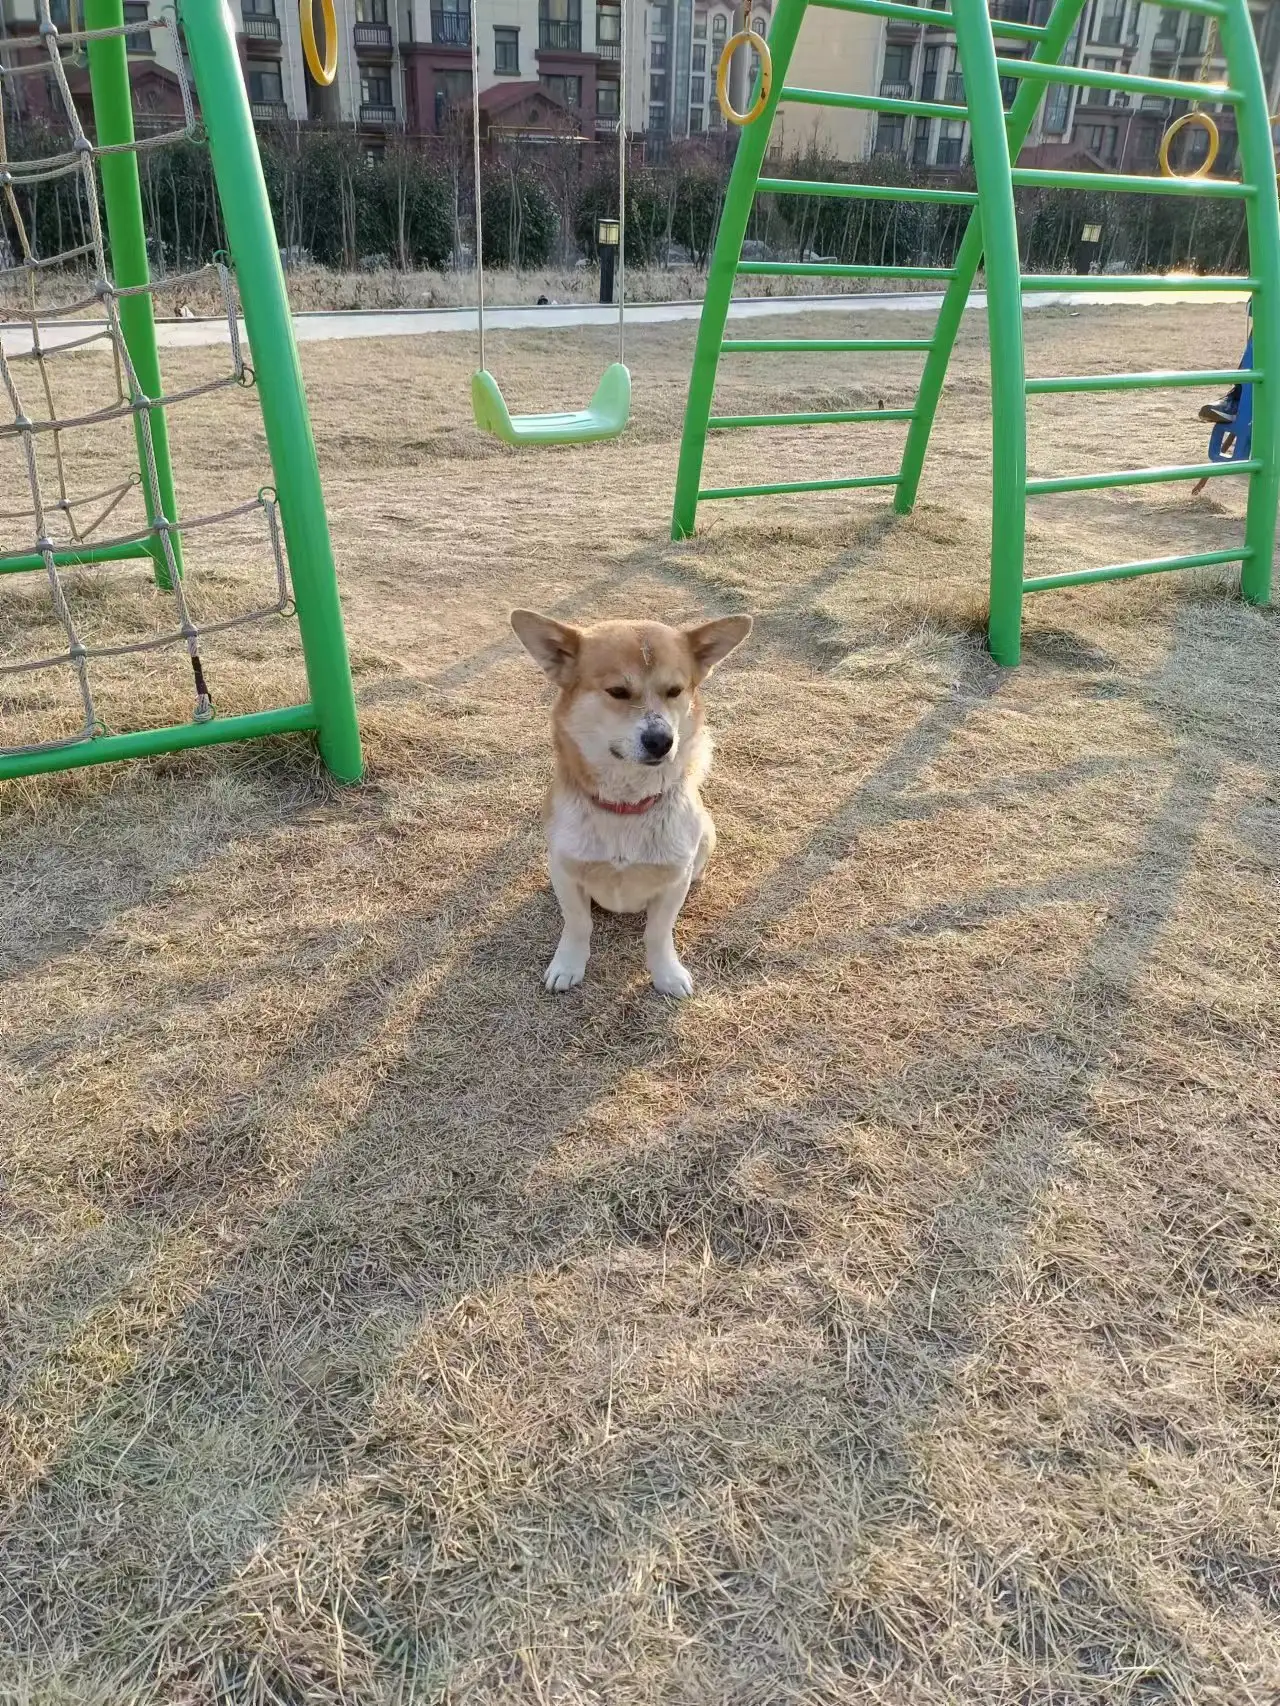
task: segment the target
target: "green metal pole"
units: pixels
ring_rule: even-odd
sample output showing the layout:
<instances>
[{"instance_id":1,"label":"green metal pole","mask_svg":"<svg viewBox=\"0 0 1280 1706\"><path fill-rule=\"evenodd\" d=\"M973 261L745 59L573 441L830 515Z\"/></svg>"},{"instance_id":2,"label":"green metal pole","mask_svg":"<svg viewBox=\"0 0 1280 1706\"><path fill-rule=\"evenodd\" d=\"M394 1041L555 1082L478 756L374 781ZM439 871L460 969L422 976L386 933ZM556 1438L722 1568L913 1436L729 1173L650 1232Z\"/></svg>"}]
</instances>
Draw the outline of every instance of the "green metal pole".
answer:
<instances>
[{"instance_id":1,"label":"green metal pole","mask_svg":"<svg viewBox=\"0 0 1280 1706\"><path fill-rule=\"evenodd\" d=\"M771 93L762 116L743 130L736 153L709 274L696 343L684 421L670 533L675 540L687 537L694 531L708 420L715 386L717 364L735 276L759 174L793 50L806 10L807 0L780 0L768 37L773 70Z\"/></svg>"},{"instance_id":2,"label":"green metal pole","mask_svg":"<svg viewBox=\"0 0 1280 1706\"><path fill-rule=\"evenodd\" d=\"M43 747L33 751L0 753L0 781L114 761L132 760L209 745L272 737L316 728L316 715L311 705L304 705L128 733L72 742L62 747Z\"/></svg>"},{"instance_id":3,"label":"green metal pole","mask_svg":"<svg viewBox=\"0 0 1280 1706\"><path fill-rule=\"evenodd\" d=\"M932 350L926 361L915 406L915 417L908 431L894 507L907 514L914 506L939 398L963 314L982 256L983 238L980 216L971 217L954 264L954 278L947 288L935 327ZM1059 61L1084 7L1085 0L1059 0L1031 57L1036 61ZM1015 159L1029 131L1044 90L1029 82L1021 84L1007 116L1008 153Z\"/></svg>"},{"instance_id":4,"label":"green metal pole","mask_svg":"<svg viewBox=\"0 0 1280 1706\"><path fill-rule=\"evenodd\" d=\"M1008 144L989 16L983 0L953 0L954 22L970 113L972 148L985 246L992 412L992 523L988 636L992 656L1003 666L1016 665L1020 654L1023 561L1025 534L1026 404L1019 250Z\"/></svg>"},{"instance_id":5,"label":"green metal pole","mask_svg":"<svg viewBox=\"0 0 1280 1706\"><path fill-rule=\"evenodd\" d=\"M329 769L340 782L359 780L363 764L349 660L322 487L277 242L236 46L234 25L226 0L185 0L181 12L246 323L287 548L320 751Z\"/></svg>"},{"instance_id":6,"label":"green metal pole","mask_svg":"<svg viewBox=\"0 0 1280 1706\"><path fill-rule=\"evenodd\" d=\"M98 157L110 245L112 276L118 289L150 283L137 154L128 149ZM135 140L126 38L117 34L88 42L89 71L97 142L101 145L132 144ZM148 398L158 398L163 392L151 294L145 290L117 300L121 330L138 383ZM163 516L148 515L150 523L178 520L165 414L161 407L146 410L156 471L156 492ZM85 0L84 23L87 30L118 30L124 25L124 0ZM157 586L169 588L170 578L162 537L157 533L148 545ZM146 435L142 416L135 416L135 434L149 511L153 500L147 468ZM181 537L175 532L169 535L178 574L182 573Z\"/></svg>"},{"instance_id":7,"label":"green metal pole","mask_svg":"<svg viewBox=\"0 0 1280 1706\"><path fill-rule=\"evenodd\" d=\"M1248 552L1242 566L1241 591L1248 603L1265 604L1270 600L1280 486L1280 314L1280 212L1266 87L1246 0L1229 0L1218 25L1232 83L1245 97L1236 114L1243 177L1256 186L1256 194L1245 204L1251 262L1249 271L1258 277L1253 316L1254 364L1264 377L1252 387L1253 415L1250 457L1261 466L1250 478L1245 533Z\"/></svg>"}]
</instances>

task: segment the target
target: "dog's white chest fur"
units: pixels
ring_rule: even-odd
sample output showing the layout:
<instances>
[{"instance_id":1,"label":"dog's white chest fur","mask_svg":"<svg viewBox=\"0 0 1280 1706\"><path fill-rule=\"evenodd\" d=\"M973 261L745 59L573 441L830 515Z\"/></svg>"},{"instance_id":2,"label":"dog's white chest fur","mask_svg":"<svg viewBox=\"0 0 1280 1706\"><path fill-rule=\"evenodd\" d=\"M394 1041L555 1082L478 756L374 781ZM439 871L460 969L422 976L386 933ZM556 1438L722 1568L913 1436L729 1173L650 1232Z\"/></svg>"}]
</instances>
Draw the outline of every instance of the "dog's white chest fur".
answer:
<instances>
[{"instance_id":1,"label":"dog's white chest fur","mask_svg":"<svg viewBox=\"0 0 1280 1706\"><path fill-rule=\"evenodd\" d=\"M710 818L695 788L685 785L670 792L641 814L616 814L601 810L579 796L558 794L553 800L548 824L550 858L569 868L597 904L613 912L641 912L678 877L694 868L712 831Z\"/></svg>"}]
</instances>

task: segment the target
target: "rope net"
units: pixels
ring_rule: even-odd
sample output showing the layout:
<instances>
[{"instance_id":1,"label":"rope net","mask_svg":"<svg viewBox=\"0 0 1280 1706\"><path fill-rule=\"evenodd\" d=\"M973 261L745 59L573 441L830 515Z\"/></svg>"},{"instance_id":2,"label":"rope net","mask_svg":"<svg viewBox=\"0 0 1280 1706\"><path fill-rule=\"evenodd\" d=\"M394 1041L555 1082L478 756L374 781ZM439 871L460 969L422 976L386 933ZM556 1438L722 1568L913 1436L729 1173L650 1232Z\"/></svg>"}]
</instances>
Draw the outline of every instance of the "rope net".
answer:
<instances>
[{"instance_id":1,"label":"rope net","mask_svg":"<svg viewBox=\"0 0 1280 1706\"><path fill-rule=\"evenodd\" d=\"M97 164L105 155L148 150L195 137L196 119L185 61L172 12L111 30L57 31L48 0L38 0L37 33L0 40L0 386L9 419L0 418L0 452L17 456L16 478L26 483L28 502L0 512L0 526L26 535L22 549L0 548L0 595L18 609L18 639L41 641L36 657L0 657L0 755L41 752L92 740L107 731L94 696L100 661L185 647L191 671L193 722L215 715L201 651L201 638L292 611L278 503L269 487L247 501L187 519L166 512L156 441L159 411L227 388L253 384L240 339L234 276L222 261L139 285L117 286L111 275ZM171 30L184 123L125 143L101 146L87 137L67 72L93 40ZM215 286L228 327L229 369L183 388L148 397L138 377L121 324L121 308L132 296ZM230 529L241 546L252 536L269 551L272 579L250 608L222 613L219 588L212 590L204 620L198 614L182 540L214 528ZM25 79L44 76L44 89L70 144L60 152L25 161L11 157L9 135ZM126 558L138 559L148 577L144 595L118 600L111 615L149 624L150 632L97 640L89 633L99 577ZM15 744L11 715L49 711L47 695L21 691L21 682L70 671L79 726ZM68 178L76 191L76 241L49 254L36 253L32 210L39 185ZM94 408L60 414L51 373L60 356L94 349L109 357L109 373L91 376L106 392ZM94 470L86 491L76 487L69 435L120 422L133 450L122 476L105 480L101 445L79 458ZM42 285L69 272L90 281L71 303L41 304ZM40 604L13 592L38 578L47 595Z\"/></svg>"}]
</instances>

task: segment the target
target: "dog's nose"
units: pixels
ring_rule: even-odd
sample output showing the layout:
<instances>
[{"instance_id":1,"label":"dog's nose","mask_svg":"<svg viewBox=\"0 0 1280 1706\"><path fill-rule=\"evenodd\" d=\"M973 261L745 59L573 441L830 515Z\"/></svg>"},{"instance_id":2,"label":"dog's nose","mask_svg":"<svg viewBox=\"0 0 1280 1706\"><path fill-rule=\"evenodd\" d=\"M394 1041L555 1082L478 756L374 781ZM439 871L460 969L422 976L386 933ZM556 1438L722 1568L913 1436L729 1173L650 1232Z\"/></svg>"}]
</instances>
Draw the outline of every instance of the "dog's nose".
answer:
<instances>
[{"instance_id":1,"label":"dog's nose","mask_svg":"<svg viewBox=\"0 0 1280 1706\"><path fill-rule=\"evenodd\" d=\"M640 743L646 756L655 760L665 757L671 750L674 743L672 731L664 725L648 725L642 730Z\"/></svg>"}]
</instances>

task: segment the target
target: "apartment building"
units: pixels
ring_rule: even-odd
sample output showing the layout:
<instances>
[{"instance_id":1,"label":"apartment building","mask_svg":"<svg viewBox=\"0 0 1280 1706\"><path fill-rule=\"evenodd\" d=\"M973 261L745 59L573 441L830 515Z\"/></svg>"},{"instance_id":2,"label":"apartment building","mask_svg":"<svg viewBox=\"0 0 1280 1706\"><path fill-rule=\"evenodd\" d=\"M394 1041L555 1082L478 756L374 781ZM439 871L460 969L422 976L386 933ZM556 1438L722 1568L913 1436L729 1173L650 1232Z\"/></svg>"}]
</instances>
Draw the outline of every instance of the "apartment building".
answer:
<instances>
[{"instance_id":1,"label":"apartment building","mask_svg":"<svg viewBox=\"0 0 1280 1706\"><path fill-rule=\"evenodd\" d=\"M631 31L628 112L629 130L657 140L678 140L726 130L716 97L717 70L728 38L742 25L743 10L723 0L656 0L635 6ZM871 93L884 30L880 19L813 8L805 16L787 77L793 85ZM783 103L779 108L771 140L774 153L797 153L812 144L846 159L860 158L868 152L875 119L868 114ZM740 111L748 101L752 58L744 49L734 56L728 93ZM767 37L776 0L748 0L746 15L755 31Z\"/></svg>"},{"instance_id":2,"label":"apartment building","mask_svg":"<svg viewBox=\"0 0 1280 1706\"><path fill-rule=\"evenodd\" d=\"M1024 164L1061 165L1072 159L1115 171L1149 172L1155 170L1161 137L1172 119L1189 108L1187 102L1061 84L1048 87L1020 158ZM1197 81L1209 37L1209 18L1135 0L1090 0L1063 56L1067 63L1106 71ZM888 21L885 27L876 87L884 97L964 104L964 83L953 31L931 25ZM946 170L962 166L969 158L969 126L962 121L881 114L875 122L869 151L904 157L918 166ZM1251 8L1275 112L1280 102L1280 5L1272 1ZM1052 0L989 0L992 17L1011 22L1045 23L1052 10ZM1234 109L1211 104L1208 109L1221 129L1222 148L1215 170L1231 171L1236 149ZM1188 127L1174 152L1179 170L1191 169L1203 159L1208 140L1202 127ZM1215 39L1207 79L1221 79L1226 67ZM1011 40L998 43L1003 58L1026 57L1028 45ZM1018 79L1004 78L1001 92L1007 108L1017 91ZM944 0L930 0L930 7L940 9Z\"/></svg>"}]
</instances>

